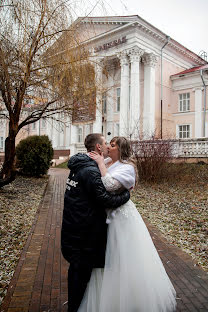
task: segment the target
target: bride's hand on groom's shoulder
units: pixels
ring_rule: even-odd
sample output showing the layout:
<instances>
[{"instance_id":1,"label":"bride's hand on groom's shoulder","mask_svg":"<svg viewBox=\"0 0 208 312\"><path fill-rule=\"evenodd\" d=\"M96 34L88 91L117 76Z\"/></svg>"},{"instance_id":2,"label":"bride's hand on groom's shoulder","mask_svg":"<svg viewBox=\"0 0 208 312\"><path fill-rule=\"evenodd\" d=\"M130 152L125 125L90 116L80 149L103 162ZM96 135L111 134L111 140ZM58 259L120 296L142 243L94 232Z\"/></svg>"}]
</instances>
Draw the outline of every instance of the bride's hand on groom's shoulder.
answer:
<instances>
[{"instance_id":1,"label":"bride's hand on groom's shoulder","mask_svg":"<svg viewBox=\"0 0 208 312\"><path fill-rule=\"evenodd\" d=\"M98 165L104 163L104 159L103 154L102 152L101 155L94 151L90 151L92 152L88 152L90 153L88 154L90 158L91 158L96 161L96 162Z\"/></svg>"}]
</instances>

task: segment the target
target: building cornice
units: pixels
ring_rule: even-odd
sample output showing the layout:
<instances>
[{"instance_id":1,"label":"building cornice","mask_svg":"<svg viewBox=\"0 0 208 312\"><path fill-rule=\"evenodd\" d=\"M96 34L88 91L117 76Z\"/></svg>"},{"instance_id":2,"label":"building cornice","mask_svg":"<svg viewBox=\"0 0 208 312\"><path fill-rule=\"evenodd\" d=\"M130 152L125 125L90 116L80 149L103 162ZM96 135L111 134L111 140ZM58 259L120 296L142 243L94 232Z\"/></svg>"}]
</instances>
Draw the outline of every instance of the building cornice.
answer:
<instances>
[{"instance_id":1,"label":"building cornice","mask_svg":"<svg viewBox=\"0 0 208 312\"><path fill-rule=\"evenodd\" d=\"M191 111L193 112L184 112L172 113L173 116L177 116L190 115L194 115L195 113L195 111ZM202 114L204 111L202 110L201 110ZM208 110L205 111L207 112L208 112Z\"/></svg>"},{"instance_id":2,"label":"building cornice","mask_svg":"<svg viewBox=\"0 0 208 312\"><path fill-rule=\"evenodd\" d=\"M104 38L119 31L124 30L130 27L133 27L138 29L145 34L151 37L161 43L161 47L167 40L167 35L152 25L137 16L137 22L135 16L134 16L128 20L127 18L123 17L123 22L121 17L119 17L119 21L115 16L115 20L109 18L111 17L106 17L106 20L98 18L90 19L83 19L80 23L89 24L114 24L119 26L104 33L98 35L83 42L83 44L88 44L94 41ZM170 39L166 49L173 50L183 55L196 64L202 65L207 63L203 59L193 52L186 48L175 40L171 38ZM134 19L134 21L131 20Z\"/></svg>"},{"instance_id":3,"label":"building cornice","mask_svg":"<svg viewBox=\"0 0 208 312\"><path fill-rule=\"evenodd\" d=\"M187 89L191 89L201 87L199 88L203 87L202 81L201 79L200 72L198 71L194 72L193 72L177 76L173 76L169 78L171 78L172 86L173 91L178 91ZM206 78L204 79L206 86L208 86L208 79Z\"/></svg>"},{"instance_id":4,"label":"building cornice","mask_svg":"<svg viewBox=\"0 0 208 312\"><path fill-rule=\"evenodd\" d=\"M75 25L80 23L85 24L116 24L118 25L125 24L136 21L139 18L138 15L132 15L128 16L107 16L87 17L79 17L74 23Z\"/></svg>"},{"instance_id":5,"label":"building cornice","mask_svg":"<svg viewBox=\"0 0 208 312\"><path fill-rule=\"evenodd\" d=\"M172 88L172 90L177 92L178 91L179 91L190 89L193 93L193 90L194 88L203 87L203 85L199 86L199 85L198 81L197 83L190 83L183 85L175 87Z\"/></svg>"},{"instance_id":6,"label":"building cornice","mask_svg":"<svg viewBox=\"0 0 208 312\"><path fill-rule=\"evenodd\" d=\"M186 48L175 40L171 38L170 39L168 43L167 48L172 49L179 53L180 53L185 56L194 61L195 63L200 64L206 64L207 62L193 52ZM157 40L163 44L167 41L167 35L160 31L160 30L149 24L150 27L147 26L140 22L135 22L130 26L135 26L139 29L144 33L148 35Z\"/></svg>"},{"instance_id":7,"label":"building cornice","mask_svg":"<svg viewBox=\"0 0 208 312\"><path fill-rule=\"evenodd\" d=\"M186 74L176 75L170 76L170 79L173 81L185 79L189 78L200 77L200 71L194 71L196 72L184 73ZM206 76L205 78L205 82L206 80L208 83L208 76Z\"/></svg>"},{"instance_id":8,"label":"building cornice","mask_svg":"<svg viewBox=\"0 0 208 312\"><path fill-rule=\"evenodd\" d=\"M186 79L188 77L196 77L200 75L200 72L190 72L192 73L188 73L179 75L174 75L170 76L170 79L173 81L178 80L182 79L181 80L184 78Z\"/></svg>"}]
</instances>

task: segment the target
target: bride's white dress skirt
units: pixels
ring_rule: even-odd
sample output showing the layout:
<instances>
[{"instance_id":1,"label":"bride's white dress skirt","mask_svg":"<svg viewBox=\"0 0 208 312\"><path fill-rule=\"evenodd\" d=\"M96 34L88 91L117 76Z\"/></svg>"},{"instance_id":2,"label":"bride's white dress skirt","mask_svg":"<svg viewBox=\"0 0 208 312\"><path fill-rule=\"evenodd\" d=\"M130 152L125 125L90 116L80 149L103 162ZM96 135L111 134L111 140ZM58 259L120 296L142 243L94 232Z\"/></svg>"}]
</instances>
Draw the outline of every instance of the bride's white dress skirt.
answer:
<instances>
[{"instance_id":1,"label":"bride's white dress skirt","mask_svg":"<svg viewBox=\"0 0 208 312\"><path fill-rule=\"evenodd\" d=\"M106 254L106 261L104 269L94 269L83 299L78 312L171 312L176 310L176 294L173 286L166 272L154 245L145 224L135 206L133 202L130 200L114 212L115 216L110 218L110 223L108 229L108 236Z\"/></svg>"}]
</instances>

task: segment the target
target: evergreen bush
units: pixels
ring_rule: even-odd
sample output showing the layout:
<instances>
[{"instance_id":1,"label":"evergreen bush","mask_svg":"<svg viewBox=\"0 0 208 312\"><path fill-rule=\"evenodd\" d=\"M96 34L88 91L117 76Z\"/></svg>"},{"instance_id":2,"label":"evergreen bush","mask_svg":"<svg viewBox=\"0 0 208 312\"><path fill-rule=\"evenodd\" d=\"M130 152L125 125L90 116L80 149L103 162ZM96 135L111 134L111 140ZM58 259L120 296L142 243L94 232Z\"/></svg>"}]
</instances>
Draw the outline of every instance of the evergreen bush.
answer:
<instances>
[{"instance_id":1,"label":"evergreen bush","mask_svg":"<svg viewBox=\"0 0 208 312\"><path fill-rule=\"evenodd\" d=\"M36 136L30 136L25 139L21 140L17 146L16 149L17 166L24 175L35 176L37 177L41 175L46 174L50 166L50 163L53 157L53 150L51 142L48 137L49 136L44 135L40 136L34 135Z\"/></svg>"}]
</instances>

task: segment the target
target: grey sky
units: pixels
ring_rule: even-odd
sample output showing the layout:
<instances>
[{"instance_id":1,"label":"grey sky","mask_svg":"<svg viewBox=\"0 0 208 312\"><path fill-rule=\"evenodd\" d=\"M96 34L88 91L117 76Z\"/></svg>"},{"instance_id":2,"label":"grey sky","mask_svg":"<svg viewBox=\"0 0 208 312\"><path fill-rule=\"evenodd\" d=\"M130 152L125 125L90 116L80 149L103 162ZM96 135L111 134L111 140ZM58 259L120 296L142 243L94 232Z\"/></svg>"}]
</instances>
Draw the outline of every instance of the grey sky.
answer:
<instances>
[{"instance_id":1,"label":"grey sky","mask_svg":"<svg viewBox=\"0 0 208 312\"><path fill-rule=\"evenodd\" d=\"M99 15L138 15L186 47L197 54L202 50L206 51L208 54L208 0L100 0L98 5L90 15L94 16ZM95 1L91 0L91 6L88 1L86 12L89 12L92 8ZM103 2L105 8L101 5L101 1ZM82 17L84 12L82 12Z\"/></svg>"}]
</instances>

